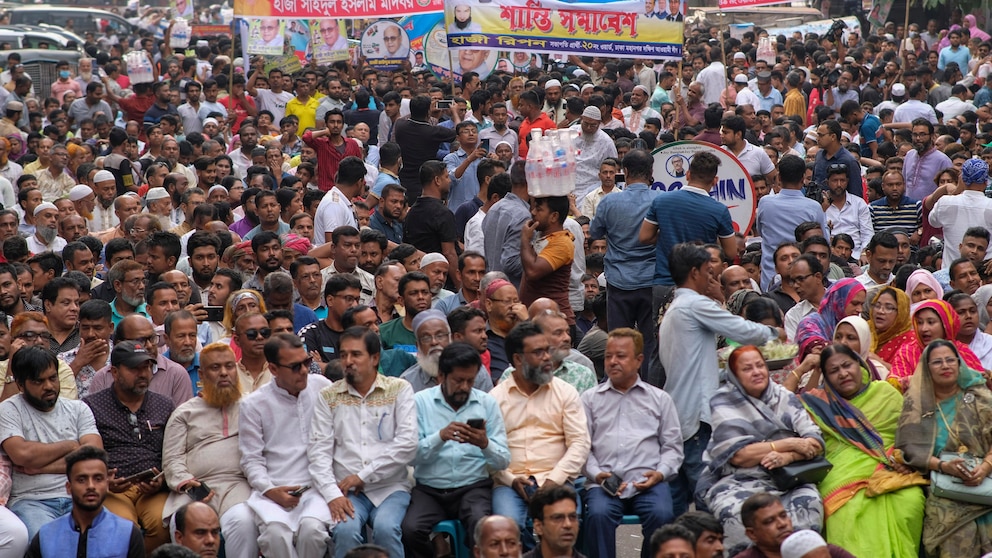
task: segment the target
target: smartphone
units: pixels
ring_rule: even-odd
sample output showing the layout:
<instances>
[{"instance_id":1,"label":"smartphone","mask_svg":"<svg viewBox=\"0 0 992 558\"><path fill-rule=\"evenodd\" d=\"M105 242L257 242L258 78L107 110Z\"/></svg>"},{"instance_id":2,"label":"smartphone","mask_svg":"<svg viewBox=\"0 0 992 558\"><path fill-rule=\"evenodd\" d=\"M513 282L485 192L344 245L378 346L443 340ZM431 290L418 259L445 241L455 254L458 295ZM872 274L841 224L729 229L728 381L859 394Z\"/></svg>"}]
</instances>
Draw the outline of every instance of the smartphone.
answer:
<instances>
[{"instance_id":1,"label":"smartphone","mask_svg":"<svg viewBox=\"0 0 992 558\"><path fill-rule=\"evenodd\" d=\"M127 477L123 480L133 484L135 483L151 481L157 477L157 475L154 469L149 469L140 472L134 475Z\"/></svg>"},{"instance_id":2,"label":"smartphone","mask_svg":"<svg viewBox=\"0 0 992 558\"><path fill-rule=\"evenodd\" d=\"M299 489L292 491L289 492L290 495L295 497L299 497L300 496L312 487L309 485L304 485L299 488Z\"/></svg>"},{"instance_id":3,"label":"smartphone","mask_svg":"<svg viewBox=\"0 0 992 558\"><path fill-rule=\"evenodd\" d=\"M451 108L453 104L453 100L446 99L442 99L437 101L437 108L440 109L449 109Z\"/></svg>"},{"instance_id":4,"label":"smartphone","mask_svg":"<svg viewBox=\"0 0 992 558\"><path fill-rule=\"evenodd\" d=\"M622 479L617 475L615 473L611 473L609 477L602 482L601 486L611 495L616 496L622 483Z\"/></svg>"},{"instance_id":5,"label":"smartphone","mask_svg":"<svg viewBox=\"0 0 992 558\"><path fill-rule=\"evenodd\" d=\"M211 491L211 489L204 483L200 483L200 486L196 487L191 487L185 491L188 496L195 501L202 501L208 497Z\"/></svg>"},{"instance_id":6,"label":"smartphone","mask_svg":"<svg viewBox=\"0 0 992 558\"><path fill-rule=\"evenodd\" d=\"M490 139L486 138L488 139L485 139L481 140L480 145L488 154L490 151Z\"/></svg>"},{"instance_id":7,"label":"smartphone","mask_svg":"<svg viewBox=\"0 0 992 558\"><path fill-rule=\"evenodd\" d=\"M223 321L224 315L224 306L205 306L203 307L207 314L207 321L212 322L219 322Z\"/></svg>"},{"instance_id":8,"label":"smartphone","mask_svg":"<svg viewBox=\"0 0 992 558\"><path fill-rule=\"evenodd\" d=\"M524 491L528 499L532 498L538 489L538 484L536 478L530 475L528 484L524 486Z\"/></svg>"},{"instance_id":9,"label":"smartphone","mask_svg":"<svg viewBox=\"0 0 992 558\"><path fill-rule=\"evenodd\" d=\"M615 176L615 184L625 184L625 175L622 173L617 173Z\"/></svg>"},{"instance_id":10,"label":"smartphone","mask_svg":"<svg viewBox=\"0 0 992 558\"><path fill-rule=\"evenodd\" d=\"M467 422L468 426L474 429L480 429L484 428L485 424L484 419L480 418L473 419L469 419Z\"/></svg>"}]
</instances>

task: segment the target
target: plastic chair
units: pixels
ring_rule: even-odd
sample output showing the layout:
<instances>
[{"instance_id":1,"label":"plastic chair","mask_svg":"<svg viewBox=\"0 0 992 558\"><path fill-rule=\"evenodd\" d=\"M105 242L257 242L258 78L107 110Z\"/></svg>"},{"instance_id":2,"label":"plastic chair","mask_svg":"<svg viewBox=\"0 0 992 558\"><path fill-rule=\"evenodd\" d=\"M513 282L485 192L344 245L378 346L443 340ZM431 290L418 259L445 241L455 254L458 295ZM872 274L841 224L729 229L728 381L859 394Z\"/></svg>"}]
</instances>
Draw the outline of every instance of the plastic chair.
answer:
<instances>
[{"instance_id":1,"label":"plastic chair","mask_svg":"<svg viewBox=\"0 0 992 558\"><path fill-rule=\"evenodd\" d=\"M638 515L624 515L621 522L621 525L637 525L641 523L641 521Z\"/></svg>"},{"instance_id":2,"label":"plastic chair","mask_svg":"<svg viewBox=\"0 0 992 558\"><path fill-rule=\"evenodd\" d=\"M432 530L433 533L447 534L451 540L452 550L455 558L467 558L471 555L470 550L467 546L466 535L461 520L445 520L435 525Z\"/></svg>"}]
</instances>

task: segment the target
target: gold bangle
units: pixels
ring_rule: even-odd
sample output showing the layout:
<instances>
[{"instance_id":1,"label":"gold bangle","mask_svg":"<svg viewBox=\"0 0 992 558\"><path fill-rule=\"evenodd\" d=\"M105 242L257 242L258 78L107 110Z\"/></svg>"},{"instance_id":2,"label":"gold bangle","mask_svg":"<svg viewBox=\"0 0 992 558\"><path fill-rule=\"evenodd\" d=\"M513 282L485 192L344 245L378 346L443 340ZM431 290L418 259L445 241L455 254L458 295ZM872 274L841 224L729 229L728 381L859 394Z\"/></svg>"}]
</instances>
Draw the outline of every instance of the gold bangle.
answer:
<instances>
[{"instance_id":1,"label":"gold bangle","mask_svg":"<svg viewBox=\"0 0 992 558\"><path fill-rule=\"evenodd\" d=\"M991 458L987 456L983 459L983 463L992 466L992 459L989 459Z\"/></svg>"},{"instance_id":2,"label":"gold bangle","mask_svg":"<svg viewBox=\"0 0 992 558\"><path fill-rule=\"evenodd\" d=\"M796 381L801 381L801 377L798 374L794 368L790 373L792 375L798 380Z\"/></svg>"},{"instance_id":3,"label":"gold bangle","mask_svg":"<svg viewBox=\"0 0 992 558\"><path fill-rule=\"evenodd\" d=\"M769 442L771 447L772 451L777 451L773 442Z\"/></svg>"}]
</instances>

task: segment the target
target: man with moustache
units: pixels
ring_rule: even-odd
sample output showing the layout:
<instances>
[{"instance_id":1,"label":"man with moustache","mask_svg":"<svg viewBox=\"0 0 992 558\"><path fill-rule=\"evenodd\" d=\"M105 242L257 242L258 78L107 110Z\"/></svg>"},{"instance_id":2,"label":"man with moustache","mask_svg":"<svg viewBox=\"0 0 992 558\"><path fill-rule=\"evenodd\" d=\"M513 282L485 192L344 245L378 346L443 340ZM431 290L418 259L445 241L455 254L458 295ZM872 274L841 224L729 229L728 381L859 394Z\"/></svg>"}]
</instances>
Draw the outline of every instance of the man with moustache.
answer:
<instances>
[{"instance_id":1,"label":"man with moustache","mask_svg":"<svg viewBox=\"0 0 992 558\"><path fill-rule=\"evenodd\" d=\"M597 379L592 367L592 363L580 353L572 349L568 323L563 313L552 310L543 310L536 314L532 321L545 333L551 345L550 349L554 376L570 384L581 394L597 385ZM510 366L502 374L499 381L503 381L512 375L514 367Z\"/></svg>"},{"instance_id":2,"label":"man with moustache","mask_svg":"<svg viewBox=\"0 0 992 558\"><path fill-rule=\"evenodd\" d=\"M113 332L112 313L109 302L98 299L90 299L79 306L79 345L73 349L57 354L58 358L68 364L75 376L79 397L83 398L89 394L90 383L98 370L109 365L109 361L111 345L109 340Z\"/></svg>"},{"instance_id":3,"label":"man with moustache","mask_svg":"<svg viewBox=\"0 0 992 558\"><path fill-rule=\"evenodd\" d=\"M333 529L335 558L343 558L354 548L365 543L366 526L373 528L370 542L386 548L389 556L403 556L400 527L410 501L410 489L406 466L415 459L417 448L417 418L413 390L407 381L378 374L381 347L379 338L372 330L356 326L341 334L340 359L345 378L322 390L314 410L313 429L307 453L312 483L327 505L335 525Z\"/></svg>"},{"instance_id":4,"label":"man with moustache","mask_svg":"<svg viewBox=\"0 0 992 558\"><path fill-rule=\"evenodd\" d=\"M219 526L225 534L226 554L233 556L258 556L258 533L251 511L245 503L252 490L241 468L238 451L240 403L242 397L235 354L227 343L213 343L205 347L199 356L201 388L199 395L176 408L166 425L163 468L167 485L172 488L164 510L165 518L176 514L176 532L183 531L178 510L185 506L208 505L212 514L220 517ZM211 496L200 504L194 504L195 490L205 486ZM188 523L192 517L186 514L184 523ZM188 528L183 538L188 537Z\"/></svg>"},{"instance_id":5,"label":"man with moustache","mask_svg":"<svg viewBox=\"0 0 992 558\"><path fill-rule=\"evenodd\" d=\"M77 214L88 221L92 220L96 202L96 196L93 190L87 184L78 184L69 190L68 198L72 201Z\"/></svg>"},{"instance_id":6,"label":"man with moustache","mask_svg":"<svg viewBox=\"0 0 992 558\"><path fill-rule=\"evenodd\" d=\"M146 553L169 541L169 535L162 523L162 511L167 498L162 477L158 474L162 463L164 428L175 406L170 399L149 390L156 363L156 355L147 350L147 344L121 338L111 353L111 373L113 380L111 386L88 396L84 401L90 407L105 445L109 448L109 464L115 476L110 481L110 493L106 502L108 510L139 525L143 529ZM132 476L151 469L156 476L138 481L127 480Z\"/></svg>"},{"instance_id":7,"label":"man with moustache","mask_svg":"<svg viewBox=\"0 0 992 558\"><path fill-rule=\"evenodd\" d=\"M430 535L433 525L442 520L460 519L468 536L468 547L474 546L475 525L483 518L492 514L492 482L489 471L503 469L508 465L510 455L506 443L506 434L498 404L492 396L473 388L482 365L478 350L464 342L445 346L438 359L438 385L418 392L415 398L420 443L413 463L416 482L411 494L411 502L402 526L406 555L415 558L429 558L434 555Z\"/></svg>"},{"instance_id":8,"label":"man with moustache","mask_svg":"<svg viewBox=\"0 0 992 558\"><path fill-rule=\"evenodd\" d=\"M168 348L165 352L165 357L184 367L189 375L194 397L198 394L201 388L201 377L199 371L201 366L200 357L197 351L197 331L198 325L195 316L187 310L177 310L167 314L164 321L164 330L166 342Z\"/></svg>"},{"instance_id":9,"label":"man with moustache","mask_svg":"<svg viewBox=\"0 0 992 558\"><path fill-rule=\"evenodd\" d=\"M53 203L44 202L34 208L35 233L27 238L28 249L33 254L38 254L45 251L60 252L67 244L66 240L58 236L57 220L59 211Z\"/></svg>"},{"instance_id":10,"label":"man with moustache","mask_svg":"<svg viewBox=\"0 0 992 558\"><path fill-rule=\"evenodd\" d=\"M493 513L514 518L521 530L525 550L535 547L533 535L525 528L530 490L555 485L571 484L579 475L590 451L590 438L585 415L577 390L566 382L554 377L550 343L544 332L532 322L523 322L513 327L505 339L506 354L514 367L512 375L497 385L491 393L499 404L504 417L511 457L509 466L494 475Z\"/></svg>"},{"instance_id":11,"label":"man with moustache","mask_svg":"<svg viewBox=\"0 0 992 558\"><path fill-rule=\"evenodd\" d=\"M174 524L173 537L175 544L192 551L201 558L216 558L220 552L221 542L221 530L220 519L216 511L204 502L193 501L181 507L174 515Z\"/></svg>"},{"instance_id":12,"label":"man with moustache","mask_svg":"<svg viewBox=\"0 0 992 558\"><path fill-rule=\"evenodd\" d=\"M300 491L303 487L317 484L310 476L310 457L313 447L311 428L322 422L314 420L314 411L325 406L320 392L332 383L322 376L309 374L311 359L300 339L292 334L283 333L273 336L264 346L265 357L273 379L243 399L240 406L239 435L240 465L252 489L247 501L259 529L258 546L263 555L290 558L321 558L327 553L328 527L332 517L319 490ZM321 480L329 478L330 466L319 471Z\"/></svg>"},{"instance_id":13,"label":"man with moustache","mask_svg":"<svg viewBox=\"0 0 992 558\"><path fill-rule=\"evenodd\" d=\"M437 386L439 381L439 359L442 352L451 342L451 331L445 315L440 310L432 309L420 313L414 318L413 323L414 332L417 342L416 364L404 371L401 378L409 382L416 393ZM478 390L488 393L493 387L492 379L486 369L482 366L480 361L473 387Z\"/></svg>"},{"instance_id":14,"label":"man with moustache","mask_svg":"<svg viewBox=\"0 0 992 558\"><path fill-rule=\"evenodd\" d=\"M257 265L256 273L244 283L243 288L256 290L260 292L263 290L265 276L272 272L280 270L282 266L282 242L276 233L269 231L264 231L255 235L251 240L251 245Z\"/></svg>"},{"instance_id":15,"label":"man with moustache","mask_svg":"<svg viewBox=\"0 0 992 558\"><path fill-rule=\"evenodd\" d=\"M91 411L84 402L59 397L58 361L53 354L42 347L31 346L15 351L8 369L21 393L0 403L0 446L14 465L10 497L7 506L22 520L31 539L43 525L70 511L71 501L66 496L61 472L64 468L63 458L72 451L86 445L102 448L103 444Z\"/></svg>"},{"instance_id":16,"label":"man with moustache","mask_svg":"<svg viewBox=\"0 0 992 558\"><path fill-rule=\"evenodd\" d=\"M71 511L56 520L46 524L32 541L26 555L31 558L51 558L75 555L109 555L131 558L139 558L145 556L141 530L137 525L113 514L104 505L110 484L111 474L108 464L109 458L104 450L91 446L82 446L77 450L65 456L63 469L67 478L63 490L69 493L72 503Z\"/></svg>"},{"instance_id":17,"label":"man with moustache","mask_svg":"<svg viewBox=\"0 0 992 558\"><path fill-rule=\"evenodd\" d=\"M41 308L25 303L20 286L17 272L13 265L9 263L0 263L0 311L2 311L8 316L15 316L30 311L41 311ZM26 293L30 296L32 293Z\"/></svg>"}]
</instances>

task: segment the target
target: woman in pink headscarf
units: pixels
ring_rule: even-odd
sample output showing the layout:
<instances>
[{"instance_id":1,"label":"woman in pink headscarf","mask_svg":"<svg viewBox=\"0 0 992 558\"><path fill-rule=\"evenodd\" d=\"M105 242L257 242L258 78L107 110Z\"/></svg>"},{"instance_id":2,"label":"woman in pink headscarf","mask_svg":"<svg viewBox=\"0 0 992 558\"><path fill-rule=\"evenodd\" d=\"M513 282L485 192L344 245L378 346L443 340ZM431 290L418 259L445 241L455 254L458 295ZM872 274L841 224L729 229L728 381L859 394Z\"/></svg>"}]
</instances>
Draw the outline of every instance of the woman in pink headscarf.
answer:
<instances>
[{"instance_id":1,"label":"woman in pink headscarf","mask_svg":"<svg viewBox=\"0 0 992 558\"><path fill-rule=\"evenodd\" d=\"M990 40L990 35L982 30L977 24L975 15L969 14L964 16L963 27L969 31L971 38L977 38L986 41Z\"/></svg>"}]
</instances>

